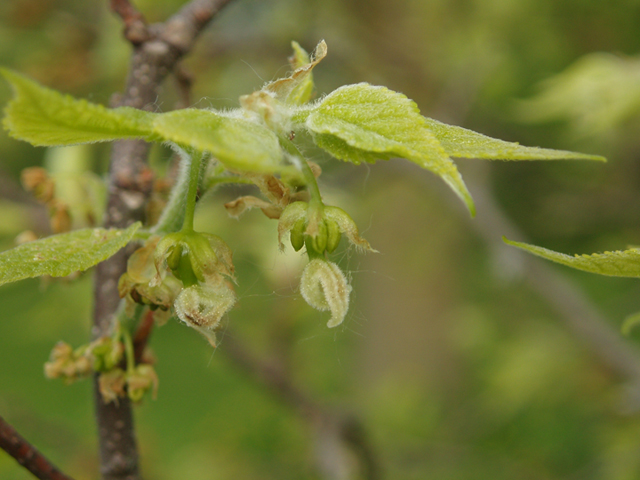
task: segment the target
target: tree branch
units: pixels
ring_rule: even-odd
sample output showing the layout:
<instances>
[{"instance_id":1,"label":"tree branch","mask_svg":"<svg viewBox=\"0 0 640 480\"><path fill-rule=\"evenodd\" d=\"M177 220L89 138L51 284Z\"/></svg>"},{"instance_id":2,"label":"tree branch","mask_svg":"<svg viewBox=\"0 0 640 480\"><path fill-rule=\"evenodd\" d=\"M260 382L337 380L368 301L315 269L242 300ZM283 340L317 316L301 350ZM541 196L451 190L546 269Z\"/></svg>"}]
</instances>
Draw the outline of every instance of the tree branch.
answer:
<instances>
[{"instance_id":1,"label":"tree branch","mask_svg":"<svg viewBox=\"0 0 640 480\"><path fill-rule=\"evenodd\" d=\"M0 447L17 460L17 462L29 471L37 478L41 480L73 480L61 472L41 453L26 440L10 425L0 416Z\"/></svg>"},{"instance_id":2,"label":"tree branch","mask_svg":"<svg viewBox=\"0 0 640 480\"><path fill-rule=\"evenodd\" d=\"M179 60L191 50L198 35L207 24L230 0L195 0L189 3L165 23L147 26L143 17L128 0L110 0L111 7L123 20L125 27L125 35L134 47L124 93L112 102L114 106L128 106L140 109L153 110L164 80L173 70ZM123 228L138 220L144 220L144 211L151 191L153 176L147 164L149 145L142 141L128 140L115 143L112 149L108 187L109 195L104 222L105 227ZM104 480L139 480L138 456L130 402L125 397L117 405L113 403L105 404L99 392L96 376L94 383L96 413L100 448L101 470ZM109 335L111 331L114 315L120 301L117 289L118 278L126 271L126 262L131 250L125 249L99 265L96 270L94 291L94 325L92 331L93 338Z\"/></svg>"}]
</instances>

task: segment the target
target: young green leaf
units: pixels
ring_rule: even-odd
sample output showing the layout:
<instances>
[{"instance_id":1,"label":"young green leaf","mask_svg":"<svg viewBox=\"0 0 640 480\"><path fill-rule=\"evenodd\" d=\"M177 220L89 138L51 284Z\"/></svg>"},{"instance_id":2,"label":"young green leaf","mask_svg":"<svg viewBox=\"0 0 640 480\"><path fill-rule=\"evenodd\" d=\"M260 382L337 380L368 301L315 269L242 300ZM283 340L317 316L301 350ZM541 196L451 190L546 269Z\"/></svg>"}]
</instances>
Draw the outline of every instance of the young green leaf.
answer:
<instances>
[{"instance_id":1,"label":"young green leaf","mask_svg":"<svg viewBox=\"0 0 640 480\"><path fill-rule=\"evenodd\" d=\"M55 277L65 276L77 271L85 270L112 256L129 242L142 224L138 222L125 229L83 229L51 236L17 246L0 254L0 285L28 278L44 275L49 275Z\"/></svg>"},{"instance_id":2,"label":"young green leaf","mask_svg":"<svg viewBox=\"0 0 640 480\"><path fill-rule=\"evenodd\" d=\"M277 137L273 132L264 126L241 118L224 115L211 110L186 109L157 115L153 123L153 130L157 136L185 147L210 152L230 170L269 173L277 171L281 166L282 154Z\"/></svg>"},{"instance_id":3,"label":"young green leaf","mask_svg":"<svg viewBox=\"0 0 640 480\"><path fill-rule=\"evenodd\" d=\"M287 103L295 105L302 105L308 102L311 98L314 88L313 74L310 70L292 90L287 97ZM292 46L294 54L289 60L294 71L306 66L312 62L309 55L297 42L293 41ZM326 49L326 43L324 47Z\"/></svg>"},{"instance_id":4,"label":"young green leaf","mask_svg":"<svg viewBox=\"0 0 640 480\"><path fill-rule=\"evenodd\" d=\"M85 100L78 100L42 86L28 78L6 69L0 69L0 72L12 86L15 96L6 107L3 125L12 137L28 142L36 146L55 146L108 141L124 138L148 138L152 132L150 124L155 114L128 107L109 109L103 106L90 103Z\"/></svg>"},{"instance_id":5,"label":"young green leaf","mask_svg":"<svg viewBox=\"0 0 640 480\"><path fill-rule=\"evenodd\" d=\"M569 159L606 161L605 157L566 151L522 146L517 143L503 141L486 136L464 128L445 124L426 117L427 125L449 156L459 158L471 158L505 160L550 160Z\"/></svg>"},{"instance_id":6,"label":"young green leaf","mask_svg":"<svg viewBox=\"0 0 640 480\"><path fill-rule=\"evenodd\" d=\"M440 176L466 204L473 216L475 212L473 201L455 165L430 130L426 120L420 113L416 104L403 95L383 87L360 83L339 88L320 101L314 108L305 112L306 116L305 127L311 132L316 144L337 158L357 164L363 161L370 162L380 159L388 159L394 156L403 157Z\"/></svg>"},{"instance_id":7,"label":"young green leaf","mask_svg":"<svg viewBox=\"0 0 640 480\"><path fill-rule=\"evenodd\" d=\"M541 247L509 240L503 237L504 242L508 244L525 250L533 254L547 259L576 269L603 275L623 277L640 277L640 249L632 249L621 251L605 252L601 254L585 255L587 254L572 256L552 251Z\"/></svg>"},{"instance_id":8,"label":"young green leaf","mask_svg":"<svg viewBox=\"0 0 640 480\"><path fill-rule=\"evenodd\" d=\"M294 50L294 55L292 63L295 69L288 77L282 78L269 83L264 86L262 91L274 94L278 100L291 105L302 105L308 101L312 93L314 86L312 76L312 70L319 62L323 60L327 53L327 45L323 39L316 47L311 57L295 42L292 43Z\"/></svg>"}]
</instances>

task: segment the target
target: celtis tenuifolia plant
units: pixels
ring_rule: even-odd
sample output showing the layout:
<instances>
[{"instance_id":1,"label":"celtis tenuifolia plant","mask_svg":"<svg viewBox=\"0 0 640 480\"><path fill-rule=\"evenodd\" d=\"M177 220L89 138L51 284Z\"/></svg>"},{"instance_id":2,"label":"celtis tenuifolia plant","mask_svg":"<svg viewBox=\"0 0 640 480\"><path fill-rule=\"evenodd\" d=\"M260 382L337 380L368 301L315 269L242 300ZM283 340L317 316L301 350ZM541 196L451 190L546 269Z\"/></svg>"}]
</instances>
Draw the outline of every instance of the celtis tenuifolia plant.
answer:
<instances>
[{"instance_id":1,"label":"celtis tenuifolia plant","mask_svg":"<svg viewBox=\"0 0 640 480\"><path fill-rule=\"evenodd\" d=\"M187 109L164 113L152 113L126 107L110 109L51 91L12 71L1 70L15 91L15 98L7 105L4 126L11 136L38 146L58 146L137 138L167 144L180 155L182 164L167 205L155 225L134 224L125 229L82 229L32 241L0 254L0 284L42 275L63 276L87 269L113 255L131 241L140 245L129 259L127 272L120 278L119 291L123 301L110 338L103 338L75 350L63 343L57 345L46 368L47 375L72 380L98 371L102 395L107 402L127 393L135 401L158 382L150 365L135 365L130 332L150 309L158 322L173 315L205 336L214 347L221 319L237 302L231 250L219 235L195 231L193 222L197 196L223 183L249 182L256 185L264 198L245 196L225 205L233 217L250 208L259 208L270 218L278 220L277 234L282 249L287 238L296 251L304 250L309 259L300 279L300 293L311 307L330 313L328 327L340 326L348 310L351 287L343 271L329 259L344 235L360 251L376 251L362 238L353 220L342 208L325 204L317 183L320 168L307 160L295 143L304 134L334 158L357 164L402 157L440 176L464 202L473 217L476 209L452 157L512 160L545 160L566 159L605 160L598 156L528 147L495 139L422 116L416 104L401 93L365 83L344 86L314 101L313 69L326 56L327 46L322 40L311 57L295 42L290 76L268 83L260 90L240 98L240 108L232 110ZM118 368L124 358L127 370Z\"/></svg>"}]
</instances>

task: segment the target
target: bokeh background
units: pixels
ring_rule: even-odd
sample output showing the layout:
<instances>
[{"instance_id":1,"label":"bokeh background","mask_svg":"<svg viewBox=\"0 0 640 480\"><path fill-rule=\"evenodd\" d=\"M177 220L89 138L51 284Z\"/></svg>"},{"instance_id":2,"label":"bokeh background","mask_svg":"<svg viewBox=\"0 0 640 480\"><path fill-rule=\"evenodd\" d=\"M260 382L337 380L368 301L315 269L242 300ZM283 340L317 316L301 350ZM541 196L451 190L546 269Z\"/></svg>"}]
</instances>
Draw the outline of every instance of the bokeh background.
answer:
<instances>
[{"instance_id":1,"label":"bokeh background","mask_svg":"<svg viewBox=\"0 0 640 480\"><path fill-rule=\"evenodd\" d=\"M504 234L571 254L620 249L640 243L640 66L640 1L624 0L236 0L217 17L184 65L194 75L193 106L233 108L238 97L285 73L293 38L310 50L324 37L330 54L314 72L319 95L344 84L364 81L389 86L415 100L425 115L521 144L583 151L607 156L610 162L457 162L478 204L478 216L472 220L458 199L433 175L399 159L359 168L332 160L309 148L309 156L324 167L320 183L327 200L348 210L379 254L359 255L342 245L335 257L350 275L355 290L346 323L334 330L326 329L326 315L308 308L296 290L302 263L300 254L277 252L275 223L252 211L238 221L227 218L222 203L248 192L233 186L206 198L197 214L198 227L221 236L233 247L241 301L229 316L228 328L217 351L191 330L172 320L152 335L160 383L158 399L147 399L135 410L144 477L157 480L278 479L363 479L357 455L283 397L249 376L225 350L225 338L239 341L259 360L278 364L297 388L327 411L358 417L372 449L379 478L456 480L583 479L630 480L640 478L639 333L624 337L619 330L625 317L640 310L640 281L600 277L527 260L500 240ZM68 386L43 378L43 364L58 339L80 346L90 336L91 274L70 282L30 280L0 287L0 413L69 474L80 480L97 478L97 452L90 383L85 381ZM123 87L131 47L121 37L121 24L99 0L5 0L0 3L0 64L21 71L49 86L102 104ZM62 150L36 149L0 133L0 247L9 249L20 232L28 229L47 234L42 209L20 188L19 175L24 167L44 165L56 175L71 201L90 197L98 206L104 194L95 181L106 174L108 145ZM165 20L184 2L176 0L140 0L135 3L151 22ZM0 479L31 479L9 456L0 451ZM178 97L170 80L156 106L160 112L173 109ZM152 162L164 173L171 154L158 146ZM11 96L6 84L0 84L0 105Z\"/></svg>"}]
</instances>

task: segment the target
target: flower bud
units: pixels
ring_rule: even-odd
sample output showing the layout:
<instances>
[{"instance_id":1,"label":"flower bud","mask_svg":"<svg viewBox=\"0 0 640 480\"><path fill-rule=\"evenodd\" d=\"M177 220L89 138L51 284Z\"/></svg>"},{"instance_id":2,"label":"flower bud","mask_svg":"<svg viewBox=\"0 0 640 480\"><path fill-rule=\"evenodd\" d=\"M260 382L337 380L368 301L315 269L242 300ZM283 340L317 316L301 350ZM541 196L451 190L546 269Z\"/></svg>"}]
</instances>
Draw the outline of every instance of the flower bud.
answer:
<instances>
[{"instance_id":1,"label":"flower bud","mask_svg":"<svg viewBox=\"0 0 640 480\"><path fill-rule=\"evenodd\" d=\"M98 378L98 388L103 400L107 404L111 402L118 404L118 399L125 396L126 376L125 372L120 367L106 372L101 373Z\"/></svg>"},{"instance_id":2,"label":"flower bud","mask_svg":"<svg viewBox=\"0 0 640 480\"><path fill-rule=\"evenodd\" d=\"M166 275L169 270L182 281L185 288L203 282L207 282L209 278L215 277L221 274L233 278L232 252L224 241L215 235L193 232L188 233L182 232L167 234L158 243L154 253L154 261L157 272L155 278L150 282L151 286L158 285Z\"/></svg>"},{"instance_id":3,"label":"flower bud","mask_svg":"<svg viewBox=\"0 0 640 480\"><path fill-rule=\"evenodd\" d=\"M300 286L300 292L307 303L314 308L321 311L330 311L332 316L326 325L330 328L341 325L348 310L350 293L352 289L343 273L335 263L316 258L310 261L303 271Z\"/></svg>"},{"instance_id":4,"label":"flower bud","mask_svg":"<svg viewBox=\"0 0 640 480\"><path fill-rule=\"evenodd\" d=\"M346 235L350 242L357 247L374 252L369 243L359 235L358 229L355 223L345 211L337 207L329 206L323 206L319 208L311 208L307 202L295 202L287 206L281 215L278 227L278 234L281 251L284 247L282 240L284 235L289 232L293 248L297 251L301 248L303 243L307 245L307 251L313 256L323 255L325 251L331 253L336 250L340 242L342 234Z\"/></svg>"},{"instance_id":5,"label":"flower bud","mask_svg":"<svg viewBox=\"0 0 640 480\"><path fill-rule=\"evenodd\" d=\"M127 393L130 399L134 402L139 402L147 391L152 390L152 399L156 399L159 380L153 366L146 364L141 364L136 366L133 372L126 375Z\"/></svg>"},{"instance_id":6,"label":"flower bud","mask_svg":"<svg viewBox=\"0 0 640 480\"><path fill-rule=\"evenodd\" d=\"M306 228L306 224L305 219L301 218L295 224L291 230L290 235L290 240L293 247L295 251L299 251L305 243L304 232Z\"/></svg>"},{"instance_id":7,"label":"flower bud","mask_svg":"<svg viewBox=\"0 0 640 480\"><path fill-rule=\"evenodd\" d=\"M329 219L325 219L325 223L327 228L327 242L326 249L328 253L333 253L339 245L341 238L341 233L338 224L333 220Z\"/></svg>"},{"instance_id":8,"label":"flower bud","mask_svg":"<svg viewBox=\"0 0 640 480\"><path fill-rule=\"evenodd\" d=\"M307 249L315 252L321 255L323 254L327 246L327 227L324 221L321 219L317 222L317 226L315 230L314 235L307 235ZM309 226L307 226L307 233L309 229Z\"/></svg>"},{"instance_id":9,"label":"flower bud","mask_svg":"<svg viewBox=\"0 0 640 480\"><path fill-rule=\"evenodd\" d=\"M206 337L211 345L216 347L216 340L215 331L219 326L222 316L233 307L236 301L236 294L227 282L220 278L218 282L214 284L193 285L182 290L175 301L174 308L177 316L189 326L197 330Z\"/></svg>"}]
</instances>

